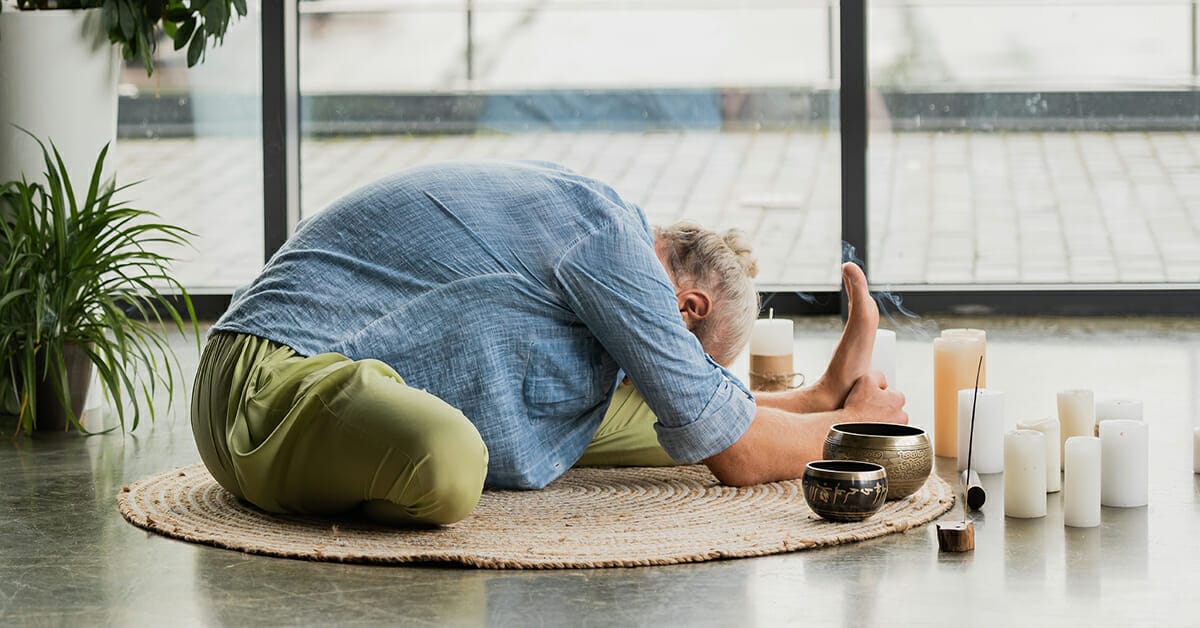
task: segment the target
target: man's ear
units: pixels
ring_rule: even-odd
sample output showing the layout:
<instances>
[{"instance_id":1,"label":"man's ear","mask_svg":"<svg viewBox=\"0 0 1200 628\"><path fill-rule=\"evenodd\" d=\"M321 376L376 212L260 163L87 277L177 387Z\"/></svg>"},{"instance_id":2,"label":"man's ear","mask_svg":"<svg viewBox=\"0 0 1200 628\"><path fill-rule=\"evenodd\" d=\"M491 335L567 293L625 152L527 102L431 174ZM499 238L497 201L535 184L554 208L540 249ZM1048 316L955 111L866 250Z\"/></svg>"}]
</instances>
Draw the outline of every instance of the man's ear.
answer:
<instances>
[{"instance_id":1,"label":"man's ear","mask_svg":"<svg viewBox=\"0 0 1200 628\"><path fill-rule=\"evenodd\" d=\"M698 289L688 289L679 292L677 296L679 309L685 323L690 330L696 323L710 315L712 310L712 299L705 291Z\"/></svg>"}]
</instances>

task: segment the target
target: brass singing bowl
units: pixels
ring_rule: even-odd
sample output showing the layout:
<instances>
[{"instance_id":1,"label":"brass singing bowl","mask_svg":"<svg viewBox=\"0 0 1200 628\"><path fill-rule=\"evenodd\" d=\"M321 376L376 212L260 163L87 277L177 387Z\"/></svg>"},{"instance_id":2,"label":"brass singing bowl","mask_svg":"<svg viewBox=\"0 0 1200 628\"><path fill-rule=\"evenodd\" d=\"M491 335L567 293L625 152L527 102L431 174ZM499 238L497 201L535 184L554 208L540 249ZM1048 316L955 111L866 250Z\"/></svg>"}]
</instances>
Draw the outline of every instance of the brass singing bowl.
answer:
<instances>
[{"instance_id":1,"label":"brass singing bowl","mask_svg":"<svg viewBox=\"0 0 1200 628\"><path fill-rule=\"evenodd\" d=\"M808 463L802 478L802 486L806 502L816 514L828 520L844 522L860 521L873 515L885 505L888 488L887 472L880 465L866 462L839 460L823 460Z\"/></svg>"},{"instance_id":2,"label":"brass singing bowl","mask_svg":"<svg viewBox=\"0 0 1200 628\"><path fill-rule=\"evenodd\" d=\"M830 460L854 460L874 463L882 466L887 472L889 489L887 499L892 500L907 497L921 488L930 474L933 466L933 451L928 437L923 429L906 425L861 422L836 424L832 427L824 441L823 458Z\"/></svg>"}]
</instances>

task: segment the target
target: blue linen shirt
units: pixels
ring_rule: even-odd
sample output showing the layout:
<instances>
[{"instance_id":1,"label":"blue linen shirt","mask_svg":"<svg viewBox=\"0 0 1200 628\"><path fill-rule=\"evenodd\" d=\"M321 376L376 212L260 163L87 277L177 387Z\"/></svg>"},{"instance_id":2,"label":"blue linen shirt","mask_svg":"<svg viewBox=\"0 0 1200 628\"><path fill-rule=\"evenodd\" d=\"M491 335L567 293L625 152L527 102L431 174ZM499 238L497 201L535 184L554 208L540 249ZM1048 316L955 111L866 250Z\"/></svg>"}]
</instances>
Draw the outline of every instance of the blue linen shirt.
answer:
<instances>
[{"instance_id":1,"label":"blue linen shirt","mask_svg":"<svg viewBox=\"0 0 1200 628\"><path fill-rule=\"evenodd\" d=\"M602 183L548 162L496 162L439 163L406 170L356 190L304 222L252 283L240 290L213 329L247 333L288 345L304 356L334 351L354 359L376 358L394 367L408 385L427 390L461 410L477 428L489 450L488 485L509 488L541 488L570 468L587 448L611 400L620 369L629 375L658 419L655 427L661 445L676 461L692 463L721 452L741 437L754 417L755 400L739 380L707 356L678 313L674 287L656 255L652 233L641 210Z\"/></svg>"}]
</instances>

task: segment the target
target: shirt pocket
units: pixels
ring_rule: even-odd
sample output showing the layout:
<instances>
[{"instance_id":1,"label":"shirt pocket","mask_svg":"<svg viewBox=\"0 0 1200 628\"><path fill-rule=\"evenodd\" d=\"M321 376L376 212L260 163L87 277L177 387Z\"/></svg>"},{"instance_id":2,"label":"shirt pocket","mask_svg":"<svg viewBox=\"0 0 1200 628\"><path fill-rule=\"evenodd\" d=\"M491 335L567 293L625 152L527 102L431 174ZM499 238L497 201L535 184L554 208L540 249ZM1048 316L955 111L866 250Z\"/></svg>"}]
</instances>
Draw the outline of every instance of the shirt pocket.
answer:
<instances>
[{"instance_id":1,"label":"shirt pocket","mask_svg":"<svg viewBox=\"0 0 1200 628\"><path fill-rule=\"evenodd\" d=\"M531 345L523 386L523 395L531 418L569 419L577 417L591 409L597 404L597 365L599 358L599 345L593 338L562 338L538 340Z\"/></svg>"}]
</instances>

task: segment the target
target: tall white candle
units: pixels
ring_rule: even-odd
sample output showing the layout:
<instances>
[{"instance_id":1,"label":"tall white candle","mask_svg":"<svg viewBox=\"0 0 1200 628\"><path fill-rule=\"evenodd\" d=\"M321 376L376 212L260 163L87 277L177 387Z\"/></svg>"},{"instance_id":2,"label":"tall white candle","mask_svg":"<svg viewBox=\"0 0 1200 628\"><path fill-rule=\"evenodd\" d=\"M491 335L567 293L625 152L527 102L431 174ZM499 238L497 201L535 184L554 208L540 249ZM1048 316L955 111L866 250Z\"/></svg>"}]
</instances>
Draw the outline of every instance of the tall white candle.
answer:
<instances>
[{"instance_id":1,"label":"tall white candle","mask_svg":"<svg viewBox=\"0 0 1200 628\"><path fill-rule=\"evenodd\" d=\"M793 322L789 319L777 319L773 318L755 320L750 343L750 382L752 390L779 391L791 387L790 375L794 370L793 345Z\"/></svg>"},{"instance_id":2,"label":"tall white candle","mask_svg":"<svg viewBox=\"0 0 1200 628\"><path fill-rule=\"evenodd\" d=\"M959 390L974 388L979 361L985 350L983 342L979 337L963 335L953 335L934 339L934 446L936 456L957 457L958 434L957 403ZM979 388L986 388L986 382L981 373L979 380Z\"/></svg>"},{"instance_id":3,"label":"tall white candle","mask_svg":"<svg viewBox=\"0 0 1200 628\"><path fill-rule=\"evenodd\" d=\"M973 448L968 448L968 442L971 438L972 399L974 395L974 389L961 390L958 394L958 446L957 467L960 472L967 468L969 452L971 468L980 474L1000 473L1004 471L1004 392L981 388L975 402L975 412Z\"/></svg>"},{"instance_id":4,"label":"tall white candle","mask_svg":"<svg viewBox=\"0 0 1200 628\"><path fill-rule=\"evenodd\" d=\"M1106 420L1099 424L1102 449L1101 501L1104 506L1117 507L1134 507L1145 506L1148 502L1148 426L1145 422L1125 419Z\"/></svg>"},{"instance_id":5,"label":"tall white candle","mask_svg":"<svg viewBox=\"0 0 1200 628\"><path fill-rule=\"evenodd\" d=\"M987 370L986 347L987 334L985 330L972 328L952 328L941 331L941 337L964 337L977 339L983 344L982 351L984 357L980 380L980 387L985 386Z\"/></svg>"},{"instance_id":6,"label":"tall white candle","mask_svg":"<svg viewBox=\"0 0 1200 628\"><path fill-rule=\"evenodd\" d=\"M1060 425L1057 418L1048 417L1046 418L1025 420L1017 423L1017 429L1026 429L1038 431L1044 434L1046 438L1046 471L1047 493L1053 493L1061 491L1061 471L1063 467L1061 463L1062 447L1060 443Z\"/></svg>"},{"instance_id":7,"label":"tall white candle","mask_svg":"<svg viewBox=\"0 0 1200 628\"><path fill-rule=\"evenodd\" d=\"M1075 527L1095 527L1101 523L1101 439L1089 436L1076 436L1068 439L1065 445L1065 455L1062 497L1065 525Z\"/></svg>"},{"instance_id":8,"label":"tall white candle","mask_svg":"<svg viewBox=\"0 0 1200 628\"><path fill-rule=\"evenodd\" d=\"M1097 400L1095 413L1097 425L1094 429L1093 435L1099 435L1098 426L1101 422L1109 420L1143 420L1143 405L1140 400L1124 398L1106 398Z\"/></svg>"},{"instance_id":9,"label":"tall white candle","mask_svg":"<svg viewBox=\"0 0 1200 628\"><path fill-rule=\"evenodd\" d=\"M1004 443L1004 507L1006 517L1025 518L1034 518L1046 516L1046 511L1045 434L1032 430L1016 430L1005 433Z\"/></svg>"},{"instance_id":10,"label":"tall white candle","mask_svg":"<svg viewBox=\"0 0 1200 628\"><path fill-rule=\"evenodd\" d=\"M1200 426L1193 429L1193 441L1194 446L1193 457L1194 458L1193 463L1194 473L1200 474Z\"/></svg>"},{"instance_id":11,"label":"tall white candle","mask_svg":"<svg viewBox=\"0 0 1200 628\"><path fill-rule=\"evenodd\" d=\"M895 387L896 383L896 334L893 330L877 329L872 358L871 370L880 371L884 374L889 387Z\"/></svg>"},{"instance_id":12,"label":"tall white candle","mask_svg":"<svg viewBox=\"0 0 1200 628\"><path fill-rule=\"evenodd\" d=\"M1085 389L1061 390L1057 395L1057 405L1060 424L1061 444L1065 445L1066 439L1076 436L1094 436L1093 429L1095 422L1095 404L1093 391Z\"/></svg>"}]
</instances>

